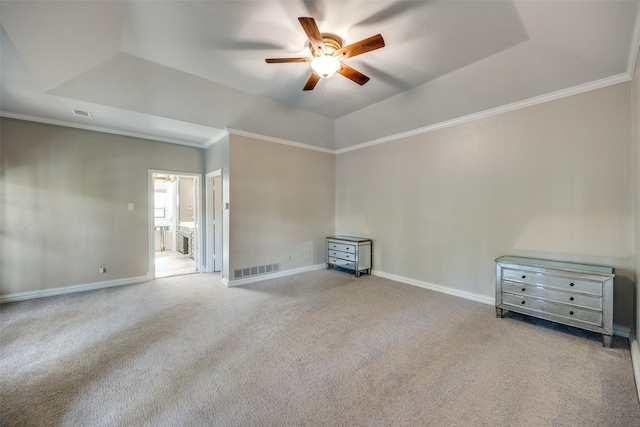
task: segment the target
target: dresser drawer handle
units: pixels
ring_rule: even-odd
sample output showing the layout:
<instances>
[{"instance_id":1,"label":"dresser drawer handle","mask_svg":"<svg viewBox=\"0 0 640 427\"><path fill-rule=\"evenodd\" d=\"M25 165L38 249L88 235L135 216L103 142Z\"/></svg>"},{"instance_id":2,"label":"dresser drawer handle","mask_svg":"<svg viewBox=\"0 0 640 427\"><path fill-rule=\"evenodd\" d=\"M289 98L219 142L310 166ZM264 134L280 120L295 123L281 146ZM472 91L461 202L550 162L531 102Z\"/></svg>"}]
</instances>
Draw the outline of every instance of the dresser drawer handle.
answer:
<instances>
[{"instance_id":1,"label":"dresser drawer handle","mask_svg":"<svg viewBox=\"0 0 640 427\"><path fill-rule=\"evenodd\" d=\"M570 301L574 301L574 297L570 297Z\"/></svg>"},{"instance_id":2,"label":"dresser drawer handle","mask_svg":"<svg viewBox=\"0 0 640 427\"><path fill-rule=\"evenodd\" d=\"M522 288L522 290L521 288L522 292L526 291L526 288Z\"/></svg>"},{"instance_id":3,"label":"dresser drawer handle","mask_svg":"<svg viewBox=\"0 0 640 427\"><path fill-rule=\"evenodd\" d=\"M525 301L523 301L520 303L524 305L525 303Z\"/></svg>"},{"instance_id":4,"label":"dresser drawer handle","mask_svg":"<svg viewBox=\"0 0 640 427\"><path fill-rule=\"evenodd\" d=\"M574 285L574 283L570 283L570 286L573 287Z\"/></svg>"},{"instance_id":5,"label":"dresser drawer handle","mask_svg":"<svg viewBox=\"0 0 640 427\"><path fill-rule=\"evenodd\" d=\"M574 315L574 312L572 311L570 311L570 315Z\"/></svg>"}]
</instances>

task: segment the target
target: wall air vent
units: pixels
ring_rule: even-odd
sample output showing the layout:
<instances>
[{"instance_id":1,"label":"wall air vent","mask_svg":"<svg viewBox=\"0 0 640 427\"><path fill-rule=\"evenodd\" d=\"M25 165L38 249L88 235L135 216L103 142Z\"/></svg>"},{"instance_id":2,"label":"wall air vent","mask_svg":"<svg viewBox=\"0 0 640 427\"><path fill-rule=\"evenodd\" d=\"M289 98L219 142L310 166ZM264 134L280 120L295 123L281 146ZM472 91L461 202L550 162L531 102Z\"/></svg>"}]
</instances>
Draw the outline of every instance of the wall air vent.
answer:
<instances>
[{"instance_id":1,"label":"wall air vent","mask_svg":"<svg viewBox=\"0 0 640 427\"><path fill-rule=\"evenodd\" d=\"M270 273L277 272L279 271L279 264L278 263L274 264L271 264L260 266L240 269L234 270L234 278L236 279L243 278Z\"/></svg>"},{"instance_id":2,"label":"wall air vent","mask_svg":"<svg viewBox=\"0 0 640 427\"><path fill-rule=\"evenodd\" d=\"M90 118L92 117L91 112L82 110L75 109L71 109L72 113L77 116L85 117L86 118Z\"/></svg>"}]
</instances>

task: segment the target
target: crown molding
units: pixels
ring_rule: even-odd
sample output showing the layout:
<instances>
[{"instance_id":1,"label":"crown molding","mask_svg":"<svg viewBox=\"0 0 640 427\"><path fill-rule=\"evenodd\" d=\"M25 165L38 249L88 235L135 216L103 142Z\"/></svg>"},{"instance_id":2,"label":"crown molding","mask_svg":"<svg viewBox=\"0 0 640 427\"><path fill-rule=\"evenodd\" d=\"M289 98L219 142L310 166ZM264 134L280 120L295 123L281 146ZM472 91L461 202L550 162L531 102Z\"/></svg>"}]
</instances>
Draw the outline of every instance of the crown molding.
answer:
<instances>
[{"instance_id":1,"label":"crown molding","mask_svg":"<svg viewBox=\"0 0 640 427\"><path fill-rule=\"evenodd\" d=\"M54 125L118 135L200 148L207 148L229 135L242 136L264 141L330 154L337 155L434 131L476 120L520 109L609 86L630 81L634 76L637 59L640 52L640 4L636 16L626 73L616 75L520 101L430 125L390 135L340 149L331 149L251 132L227 127L225 131L203 143L197 143L101 127L10 112L0 111L0 117L10 118Z\"/></svg>"},{"instance_id":2,"label":"crown molding","mask_svg":"<svg viewBox=\"0 0 640 427\"><path fill-rule=\"evenodd\" d=\"M632 80L635 73L635 69L640 48L640 2L637 6L636 21L635 19L634 30L632 36L630 49L627 68L627 72Z\"/></svg>"},{"instance_id":3,"label":"crown molding","mask_svg":"<svg viewBox=\"0 0 640 427\"><path fill-rule=\"evenodd\" d=\"M86 125L67 121L51 119L17 113L8 112L4 111L0 111L0 116L3 117L28 121L66 127L118 135L174 144L182 145L199 148L203 148L204 144L195 143L186 141L143 134L106 128L98 126Z\"/></svg>"},{"instance_id":4,"label":"crown molding","mask_svg":"<svg viewBox=\"0 0 640 427\"><path fill-rule=\"evenodd\" d=\"M508 112L567 97L621 83L631 81L633 74L628 70L627 72L561 90L494 108L453 119L395 134L336 150L337 155L361 149L406 138L457 125L479 119Z\"/></svg>"},{"instance_id":5,"label":"crown molding","mask_svg":"<svg viewBox=\"0 0 640 427\"><path fill-rule=\"evenodd\" d=\"M225 130L220 134L212 138L206 142L203 146L205 149L218 142L224 138L225 137L229 135L229 132Z\"/></svg>"},{"instance_id":6,"label":"crown molding","mask_svg":"<svg viewBox=\"0 0 640 427\"><path fill-rule=\"evenodd\" d=\"M246 131L236 129L227 127L228 134L233 135L247 137L259 140L305 149L330 154L336 154L335 150L289 140L264 135Z\"/></svg>"},{"instance_id":7,"label":"crown molding","mask_svg":"<svg viewBox=\"0 0 640 427\"><path fill-rule=\"evenodd\" d=\"M334 150L337 155L417 135L453 126L478 119L543 103L625 82L632 80L635 73L635 69L640 49L640 4L637 5L636 17L631 42L626 73L623 73L558 91L476 113L403 132L391 135L340 149Z\"/></svg>"}]
</instances>

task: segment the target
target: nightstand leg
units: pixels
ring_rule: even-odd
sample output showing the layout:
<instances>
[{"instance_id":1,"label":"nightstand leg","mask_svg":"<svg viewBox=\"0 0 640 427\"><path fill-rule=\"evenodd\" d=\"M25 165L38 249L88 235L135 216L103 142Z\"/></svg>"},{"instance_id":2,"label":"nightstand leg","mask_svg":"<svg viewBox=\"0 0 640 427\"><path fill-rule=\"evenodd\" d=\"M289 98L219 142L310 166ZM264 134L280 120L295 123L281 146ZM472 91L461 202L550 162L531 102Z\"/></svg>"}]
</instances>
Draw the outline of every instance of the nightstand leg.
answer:
<instances>
[{"instance_id":1,"label":"nightstand leg","mask_svg":"<svg viewBox=\"0 0 640 427\"><path fill-rule=\"evenodd\" d=\"M504 310L500 308L496 307L496 317L501 318L505 317L504 316Z\"/></svg>"},{"instance_id":2,"label":"nightstand leg","mask_svg":"<svg viewBox=\"0 0 640 427\"><path fill-rule=\"evenodd\" d=\"M609 348L611 348L612 344L612 335L603 334L602 336L603 340L603 346Z\"/></svg>"}]
</instances>

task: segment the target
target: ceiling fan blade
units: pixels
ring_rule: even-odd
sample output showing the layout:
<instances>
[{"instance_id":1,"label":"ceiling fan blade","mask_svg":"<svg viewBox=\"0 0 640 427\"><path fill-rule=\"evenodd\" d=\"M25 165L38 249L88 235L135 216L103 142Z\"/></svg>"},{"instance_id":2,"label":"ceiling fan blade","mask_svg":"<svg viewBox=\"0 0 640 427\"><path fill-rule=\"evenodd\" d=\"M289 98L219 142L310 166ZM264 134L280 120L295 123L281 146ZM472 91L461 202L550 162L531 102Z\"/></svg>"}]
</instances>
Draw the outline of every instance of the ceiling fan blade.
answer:
<instances>
[{"instance_id":1,"label":"ceiling fan blade","mask_svg":"<svg viewBox=\"0 0 640 427\"><path fill-rule=\"evenodd\" d=\"M368 82L370 78L345 64L341 64L341 68L336 72L360 85L363 85Z\"/></svg>"},{"instance_id":2,"label":"ceiling fan blade","mask_svg":"<svg viewBox=\"0 0 640 427\"><path fill-rule=\"evenodd\" d=\"M268 58L264 60L268 63L293 63L306 62L310 62L314 59L310 57L303 57L301 58Z\"/></svg>"},{"instance_id":3,"label":"ceiling fan blade","mask_svg":"<svg viewBox=\"0 0 640 427\"><path fill-rule=\"evenodd\" d=\"M313 71L310 77L305 85L303 89L305 91L313 90L316 85L320 79L320 76L314 71Z\"/></svg>"},{"instance_id":4,"label":"ceiling fan blade","mask_svg":"<svg viewBox=\"0 0 640 427\"><path fill-rule=\"evenodd\" d=\"M383 37L379 34L367 38L360 41L344 47L336 51L333 56L343 59L352 57L374 50L384 47L385 43Z\"/></svg>"},{"instance_id":5,"label":"ceiling fan blade","mask_svg":"<svg viewBox=\"0 0 640 427\"><path fill-rule=\"evenodd\" d=\"M324 54L326 49L320 32L314 19L310 17L299 17L298 19L306 34L310 42L312 47L321 54Z\"/></svg>"}]
</instances>

